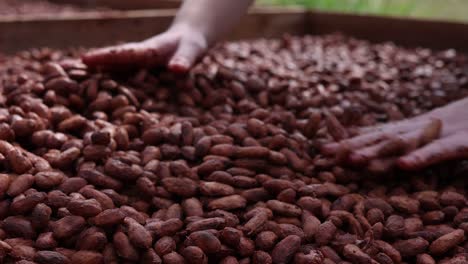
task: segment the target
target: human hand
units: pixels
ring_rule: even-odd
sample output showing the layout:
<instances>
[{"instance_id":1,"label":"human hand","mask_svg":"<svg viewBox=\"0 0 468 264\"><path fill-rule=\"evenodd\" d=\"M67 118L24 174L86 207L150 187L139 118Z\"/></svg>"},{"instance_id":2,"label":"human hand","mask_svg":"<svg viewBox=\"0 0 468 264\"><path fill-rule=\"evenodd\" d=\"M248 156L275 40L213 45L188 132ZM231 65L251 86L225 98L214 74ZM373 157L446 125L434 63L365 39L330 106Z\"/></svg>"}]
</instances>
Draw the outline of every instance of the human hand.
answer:
<instances>
[{"instance_id":1,"label":"human hand","mask_svg":"<svg viewBox=\"0 0 468 264\"><path fill-rule=\"evenodd\" d=\"M381 126L361 129L358 136L335 143L325 145L322 150L326 154L330 155L338 153L345 153L346 159L352 165L366 166L372 172L384 172L396 166L406 170L417 170L444 161L468 157L468 120L467 116L468 106L468 97L422 115L395 123L386 124Z\"/></svg>"},{"instance_id":2,"label":"human hand","mask_svg":"<svg viewBox=\"0 0 468 264\"><path fill-rule=\"evenodd\" d=\"M200 56L207 50L208 44L204 35L200 32L184 25L178 25L172 27L165 32L143 41L130 43L98 49L85 54L82 58L84 63L93 68L102 68L108 70L112 70L125 69L135 67L151 67L165 65L171 70L177 72L185 72L189 70Z\"/></svg>"}]
</instances>

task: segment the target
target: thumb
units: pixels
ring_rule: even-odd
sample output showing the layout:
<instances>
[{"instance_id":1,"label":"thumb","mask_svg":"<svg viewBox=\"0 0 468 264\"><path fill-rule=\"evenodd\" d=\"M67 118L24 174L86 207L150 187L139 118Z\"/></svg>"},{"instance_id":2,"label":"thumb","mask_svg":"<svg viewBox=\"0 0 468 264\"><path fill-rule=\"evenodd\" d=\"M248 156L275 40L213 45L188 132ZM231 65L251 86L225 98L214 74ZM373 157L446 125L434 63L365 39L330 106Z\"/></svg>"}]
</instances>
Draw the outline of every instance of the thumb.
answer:
<instances>
[{"instance_id":1,"label":"thumb","mask_svg":"<svg viewBox=\"0 0 468 264\"><path fill-rule=\"evenodd\" d=\"M169 69L173 71L180 72L185 72L189 70L193 65L196 61L199 56L205 52L207 48L207 44L205 39L202 36L194 38L193 37L189 38L183 38L180 43L178 48L170 60L168 64Z\"/></svg>"},{"instance_id":2,"label":"thumb","mask_svg":"<svg viewBox=\"0 0 468 264\"><path fill-rule=\"evenodd\" d=\"M135 67L150 67L161 64L166 61L167 61L168 55L173 53L176 47L177 39L174 35L164 33L162 34L141 42L128 43L121 45L98 49L87 53L82 56L82 61L90 67L100 67L106 69L123 69Z\"/></svg>"}]
</instances>

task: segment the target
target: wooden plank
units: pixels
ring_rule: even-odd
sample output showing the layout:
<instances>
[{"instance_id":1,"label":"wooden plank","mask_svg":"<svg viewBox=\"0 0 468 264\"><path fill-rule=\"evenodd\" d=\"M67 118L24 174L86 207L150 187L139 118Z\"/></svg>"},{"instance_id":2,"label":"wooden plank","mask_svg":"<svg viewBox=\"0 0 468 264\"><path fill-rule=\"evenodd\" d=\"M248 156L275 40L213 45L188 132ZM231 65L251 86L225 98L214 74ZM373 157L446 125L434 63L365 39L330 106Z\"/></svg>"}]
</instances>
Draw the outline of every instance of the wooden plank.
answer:
<instances>
[{"instance_id":1,"label":"wooden plank","mask_svg":"<svg viewBox=\"0 0 468 264\"><path fill-rule=\"evenodd\" d=\"M11 53L22 50L37 47L63 48L75 46L98 46L113 43L117 41L129 41L147 37L163 31L170 25L174 12L167 10L158 10L156 11L106 12L105 14L88 12L77 15L72 15L52 17L22 17L20 20L14 19L9 20L4 18L0 22L0 52L7 53Z\"/></svg>"},{"instance_id":2,"label":"wooden plank","mask_svg":"<svg viewBox=\"0 0 468 264\"><path fill-rule=\"evenodd\" d=\"M49 0L49 1L60 4L71 4L77 6L88 8L101 7L106 7L111 9L120 10L127 10L150 9L173 9L178 8L181 4L182 0Z\"/></svg>"},{"instance_id":3,"label":"wooden plank","mask_svg":"<svg viewBox=\"0 0 468 264\"><path fill-rule=\"evenodd\" d=\"M285 9L271 8L254 8L249 14L243 18L238 26L226 39L232 40L243 38L278 37L286 33L298 35L311 33L316 34L326 34L337 32L377 42L384 41L391 41L408 46L420 46L440 49L453 48L463 51L468 51L468 25L459 23L396 18L339 14L316 12L309 12L302 9L292 8ZM0 52L10 53L26 49L46 46L54 48L63 48L74 46L94 47L112 44L121 41L134 41L141 40L164 31L170 24L177 10L173 9L167 10L112 11L106 12L88 12L51 17L47 16L0 17Z\"/></svg>"},{"instance_id":4,"label":"wooden plank","mask_svg":"<svg viewBox=\"0 0 468 264\"><path fill-rule=\"evenodd\" d=\"M74 46L92 47L112 44L121 41L134 41L141 40L164 31L170 24L177 10L141 10L139 11L128 11L122 12L116 11L101 13L88 12L63 16L50 17L46 16L34 16L18 18L0 18L0 52L10 53L30 48L44 47L63 48ZM274 9L256 9L244 17L234 32L228 35L228 39L233 39L263 37L278 37L285 33L296 34L304 34L306 30L307 12L300 9L291 9L279 11Z\"/></svg>"},{"instance_id":5,"label":"wooden plank","mask_svg":"<svg viewBox=\"0 0 468 264\"><path fill-rule=\"evenodd\" d=\"M259 38L269 38L280 37L286 34L303 35L309 33L308 20L309 22L309 12L301 8L275 8L255 7L250 11L248 15L244 17L231 34L227 35L227 39L232 40Z\"/></svg>"},{"instance_id":6,"label":"wooden plank","mask_svg":"<svg viewBox=\"0 0 468 264\"><path fill-rule=\"evenodd\" d=\"M391 17L383 17L317 12L312 12L309 17L310 32L317 34L327 34L335 32L341 32L347 35L354 36L358 38L365 39L375 42L392 41L398 44L411 47L419 46L436 49L446 49L453 48L462 51L468 52L468 24L456 22L433 21L421 19L415 19Z\"/></svg>"}]
</instances>

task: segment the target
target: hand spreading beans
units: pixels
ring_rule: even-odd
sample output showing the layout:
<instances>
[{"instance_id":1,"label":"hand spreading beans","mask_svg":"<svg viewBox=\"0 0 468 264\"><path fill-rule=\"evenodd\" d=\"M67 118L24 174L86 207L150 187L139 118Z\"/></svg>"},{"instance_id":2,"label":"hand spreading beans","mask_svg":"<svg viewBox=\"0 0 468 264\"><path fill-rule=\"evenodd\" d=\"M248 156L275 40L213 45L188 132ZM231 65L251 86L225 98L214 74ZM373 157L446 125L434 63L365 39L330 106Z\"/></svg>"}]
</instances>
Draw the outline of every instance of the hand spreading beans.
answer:
<instances>
[{"instance_id":1,"label":"hand spreading beans","mask_svg":"<svg viewBox=\"0 0 468 264\"><path fill-rule=\"evenodd\" d=\"M452 51L435 52L425 49L405 49L389 44L374 44L333 35L320 37L287 37L280 39L227 43L217 47L187 76L178 76L163 70L142 70L117 76L91 71L75 59L79 54L75 51L33 50L2 59L0 66L1 86L0 107L0 258L3 263L286 263L465 263L467 251L468 212L465 178L454 176L466 174L466 163L457 162L409 174L397 171L376 178L363 169L344 167L339 159L348 153L335 153L334 157L322 156L319 151L322 145L345 139L354 134L356 127L413 116L449 102L466 94L467 81L465 57ZM398 150L387 147L380 151L387 153Z\"/></svg>"}]
</instances>

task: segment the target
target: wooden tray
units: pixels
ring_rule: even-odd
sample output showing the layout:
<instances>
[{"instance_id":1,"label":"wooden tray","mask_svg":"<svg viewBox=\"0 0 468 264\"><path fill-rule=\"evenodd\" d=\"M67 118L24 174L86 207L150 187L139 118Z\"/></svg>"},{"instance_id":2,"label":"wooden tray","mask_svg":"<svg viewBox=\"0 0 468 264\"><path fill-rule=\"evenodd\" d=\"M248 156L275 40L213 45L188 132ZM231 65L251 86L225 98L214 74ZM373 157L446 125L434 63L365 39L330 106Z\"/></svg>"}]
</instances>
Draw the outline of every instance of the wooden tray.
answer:
<instances>
[{"instance_id":1,"label":"wooden tray","mask_svg":"<svg viewBox=\"0 0 468 264\"><path fill-rule=\"evenodd\" d=\"M269 37L277 37L286 33L293 34L324 34L339 32L356 37L373 41L393 41L401 45L425 47L439 49L455 48L461 51L468 51L468 24L459 23L388 17L364 16L307 11L299 8L254 8L248 15L244 17L238 27L226 38L231 39ZM92 47L112 44L121 41L135 41L143 39L164 31L170 24L177 10L173 9L155 9L151 10L113 11L99 13L93 12L87 12L55 17L42 16L6 17L0 18L0 52L10 53L30 48L35 48L45 46L56 48L64 48L72 46Z\"/></svg>"},{"instance_id":2,"label":"wooden tray","mask_svg":"<svg viewBox=\"0 0 468 264\"><path fill-rule=\"evenodd\" d=\"M178 8L181 4L182 0L48 0L48 1L60 4L70 4L78 6L90 8L97 7L106 7L111 9L120 10L127 10L150 9L174 9Z\"/></svg>"},{"instance_id":3,"label":"wooden tray","mask_svg":"<svg viewBox=\"0 0 468 264\"><path fill-rule=\"evenodd\" d=\"M308 25L310 25L310 32L314 34L327 34L331 32L342 32L348 35L375 42L392 41L398 44L412 47L419 46L436 49L449 49L453 48L464 52L468 52L468 24L457 22L451 22L420 19L415 19L392 17L366 16L343 14L316 12L312 12L308 17Z\"/></svg>"}]
</instances>

